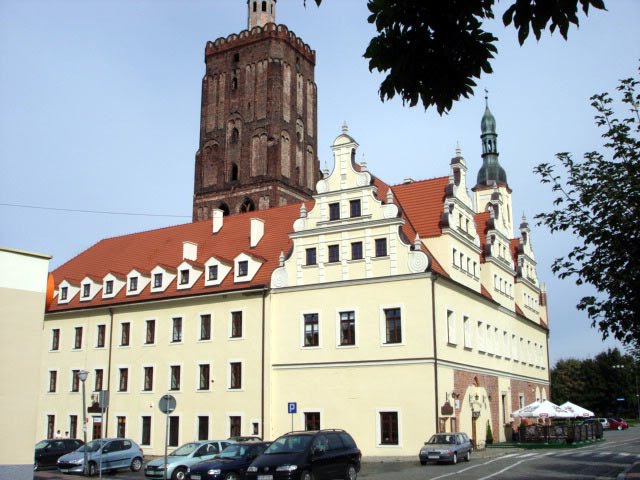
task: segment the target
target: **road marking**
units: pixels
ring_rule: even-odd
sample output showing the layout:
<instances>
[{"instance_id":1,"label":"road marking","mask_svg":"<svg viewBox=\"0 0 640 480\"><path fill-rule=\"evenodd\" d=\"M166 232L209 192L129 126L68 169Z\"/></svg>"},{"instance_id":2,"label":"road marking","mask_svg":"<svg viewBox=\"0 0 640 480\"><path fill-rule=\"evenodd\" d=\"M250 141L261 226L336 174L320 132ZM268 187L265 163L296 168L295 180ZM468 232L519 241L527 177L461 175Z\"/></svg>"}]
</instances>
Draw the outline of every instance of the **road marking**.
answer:
<instances>
[{"instance_id":1,"label":"road marking","mask_svg":"<svg viewBox=\"0 0 640 480\"><path fill-rule=\"evenodd\" d=\"M476 468L490 464L503 459L515 457L518 455L513 453L509 454L499 457L495 458L483 463L479 464L475 464L460 470L453 472L448 473L437 477L434 477L430 480L435 480L448 477Z\"/></svg>"},{"instance_id":2,"label":"road marking","mask_svg":"<svg viewBox=\"0 0 640 480\"><path fill-rule=\"evenodd\" d=\"M493 474L483 477L477 480L485 480L491 478L515 467L527 461L534 460L542 457L551 456L554 452L549 452L538 456L534 456L528 455L521 460L511 465L506 467L499 471L493 473ZM523 458L522 457L517 458Z\"/></svg>"}]
</instances>

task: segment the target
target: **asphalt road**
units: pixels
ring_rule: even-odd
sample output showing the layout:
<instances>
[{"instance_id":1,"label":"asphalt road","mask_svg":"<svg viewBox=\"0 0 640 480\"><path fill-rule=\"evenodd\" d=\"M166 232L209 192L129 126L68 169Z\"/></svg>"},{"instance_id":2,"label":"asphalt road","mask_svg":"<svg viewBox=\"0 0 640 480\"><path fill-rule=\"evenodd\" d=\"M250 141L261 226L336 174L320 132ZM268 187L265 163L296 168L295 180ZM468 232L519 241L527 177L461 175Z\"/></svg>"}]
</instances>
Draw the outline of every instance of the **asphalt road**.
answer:
<instances>
[{"instance_id":1,"label":"asphalt road","mask_svg":"<svg viewBox=\"0 0 640 480\"><path fill-rule=\"evenodd\" d=\"M547 480L617 479L618 475L626 471L635 463L640 461L640 426L624 431L605 431L604 440L581 448L561 449L491 449L473 454L470 462L461 462L456 465L444 464L431 464L421 466L416 457L411 459L396 459L383 462L365 458L359 477L368 480L437 480L446 478L467 480L504 480L508 479ZM33 480L75 480L82 476L62 474L54 470L36 472ZM143 472L122 471L112 475L104 475L103 478L122 480L144 480Z\"/></svg>"}]
</instances>

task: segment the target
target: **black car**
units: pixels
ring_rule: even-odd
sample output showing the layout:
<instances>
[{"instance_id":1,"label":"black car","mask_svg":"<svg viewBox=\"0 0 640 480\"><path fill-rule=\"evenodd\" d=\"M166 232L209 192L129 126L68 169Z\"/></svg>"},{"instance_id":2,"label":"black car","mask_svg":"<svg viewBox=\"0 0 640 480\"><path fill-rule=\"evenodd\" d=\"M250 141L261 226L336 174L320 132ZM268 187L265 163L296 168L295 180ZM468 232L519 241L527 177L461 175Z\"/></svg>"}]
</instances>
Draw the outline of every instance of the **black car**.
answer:
<instances>
[{"instance_id":1,"label":"black car","mask_svg":"<svg viewBox=\"0 0 640 480\"><path fill-rule=\"evenodd\" d=\"M84 442L78 439L46 439L39 442L35 445L34 466L34 470L39 470L45 467L55 467L58 458L79 448Z\"/></svg>"},{"instance_id":2,"label":"black car","mask_svg":"<svg viewBox=\"0 0 640 480\"><path fill-rule=\"evenodd\" d=\"M218 455L212 459L195 464L188 469L186 478L192 480L239 480L243 478L246 471L251 462L264 452L270 443L268 442L251 441L247 442L234 443L228 446Z\"/></svg>"},{"instance_id":3,"label":"black car","mask_svg":"<svg viewBox=\"0 0 640 480\"><path fill-rule=\"evenodd\" d=\"M314 431L290 432L280 437L271 444L260 457L255 460L247 470L246 480L319 480L342 479L355 480L360 469L361 453L352 437L346 432L342 430L320 430Z\"/></svg>"}]
</instances>

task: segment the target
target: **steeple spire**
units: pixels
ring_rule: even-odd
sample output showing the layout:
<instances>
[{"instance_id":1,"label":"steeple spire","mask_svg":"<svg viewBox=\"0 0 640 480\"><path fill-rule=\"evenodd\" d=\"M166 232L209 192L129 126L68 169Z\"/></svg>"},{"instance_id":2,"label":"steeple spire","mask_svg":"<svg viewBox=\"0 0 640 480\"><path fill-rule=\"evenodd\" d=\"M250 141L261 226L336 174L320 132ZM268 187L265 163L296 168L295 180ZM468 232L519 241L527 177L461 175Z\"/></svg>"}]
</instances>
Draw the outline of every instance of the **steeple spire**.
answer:
<instances>
[{"instance_id":1,"label":"steeple spire","mask_svg":"<svg viewBox=\"0 0 640 480\"><path fill-rule=\"evenodd\" d=\"M478 173L477 182L478 185L487 185L493 182L507 184L507 178L505 170L500 165L498 159L496 124L495 118L489 109L488 100L488 92L485 88L485 99L486 105L484 114L481 121L481 132L483 165Z\"/></svg>"},{"instance_id":2,"label":"steeple spire","mask_svg":"<svg viewBox=\"0 0 640 480\"><path fill-rule=\"evenodd\" d=\"M255 27L258 26L262 27L268 23L275 23L276 5L276 0L247 0L248 10L248 29L250 30Z\"/></svg>"}]
</instances>

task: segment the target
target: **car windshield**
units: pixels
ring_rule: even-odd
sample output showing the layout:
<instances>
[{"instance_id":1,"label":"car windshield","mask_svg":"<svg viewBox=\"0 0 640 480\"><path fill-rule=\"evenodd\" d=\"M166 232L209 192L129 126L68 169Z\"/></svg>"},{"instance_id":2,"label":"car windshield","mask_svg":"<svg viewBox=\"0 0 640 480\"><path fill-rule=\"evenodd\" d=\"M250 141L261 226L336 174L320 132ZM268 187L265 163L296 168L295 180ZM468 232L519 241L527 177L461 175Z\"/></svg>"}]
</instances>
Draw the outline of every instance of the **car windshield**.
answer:
<instances>
[{"instance_id":1,"label":"car windshield","mask_svg":"<svg viewBox=\"0 0 640 480\"><path fill-rule=\"evenodd\" d=\"M226 447L217 457L228 458L233 458L240 457L244 456L251 447L247 445L233 444Z\"/></svg>"},{"instance_id":2,"label":"car windshield","mask_svg":"<svg viewBox=\"0 0 640 480\"><path fill-rule=\"evenodd\" d=\"M181 446L170 454L169 456L185 456L189 455L195 451L199 446L201 444L192 442L193 443L188 443Z\"/></svg>"},{"instance_id":3,"label":"car windshield","mask_svg":"<svg viewBox=\"0 0 640 480\"><path fill-rule=\"evenodd\" d=\"M264 454L268 455L275 454L300 453L304 451L310 443L313 437L310 435L288 435L278 439L274 442L265 450Z\"/></svg>"},{"instance_id":4,"label":"car windshield","mask_svg":"<svg viewBox=\"0 0 640 480\"><path fill-rule=\"evenodd\" d=\"M49 441L47 440L42 440L36 444L35 447L37 449L41 449L46 447L49 443Z\"/></svg>"},{"instance_id":5,"label":"car windshield","mask_svg":"<svg viewBox=\"0 0 640 480\"><path fill-rule=\"evenodd\" d=\"M86 446L86 450L89 452L95 452L99 450L105 443L103 440L94 440L92 441L87 443ZM85 446L83 445L76 449L76 451L84 451Z\"/></svg>"},{"instance_id":6,"label":"car windshield","mask_svg":"<svg viewBox=\"0 0 640 480\"><path fill-rule=\"evenodd\" d=\"M433 435L429 440L427 443L430 444L444 444L455 443L455 436L453 435Z\"/></svg>"}]
</instances>

